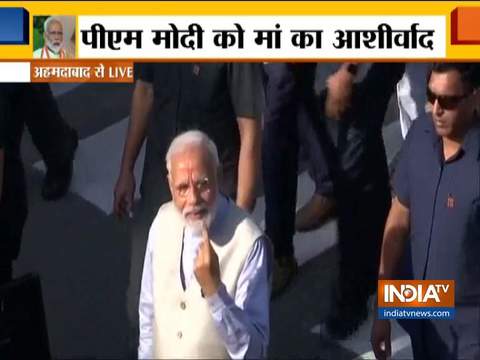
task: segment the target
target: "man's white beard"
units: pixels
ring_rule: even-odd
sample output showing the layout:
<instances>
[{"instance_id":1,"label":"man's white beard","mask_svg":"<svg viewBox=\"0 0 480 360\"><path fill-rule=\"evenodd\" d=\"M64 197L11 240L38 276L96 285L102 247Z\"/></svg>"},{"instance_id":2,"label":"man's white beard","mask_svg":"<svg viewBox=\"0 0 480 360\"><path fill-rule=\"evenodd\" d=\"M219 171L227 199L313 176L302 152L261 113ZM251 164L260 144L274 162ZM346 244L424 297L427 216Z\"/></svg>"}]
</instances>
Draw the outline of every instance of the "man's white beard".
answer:
<instances>
[{"instance_id":1,"label":"man's white beard","mask_svg":"<svg viewBox=\"0 0 480 360\"><path fill-rule=\"evenodd\" d=\"M215 205L210 208L203 206L194 209L190 208L183 211L182 214L186 222L186 226L193 235L201 236L204 226L209 229L215 217L216 213L216 207ZM205 210L206 214L200 219L196 220L191 220L186 216L188 212L190 212L193 210Z\"/></svg>"},{"instance_id":2,"label":"man's white beard","mask_svg":"<svg viewBox=\"0 0 480 360\"><path fill-rule=\"evenodd\" d=\"M206 226L207 230L210 226L213 218L210 212L203 218L204 219L191 221L187 219L186 220L186 226L194 236L201 236L203 229L204 226Z\"/></svg>"},{"instance_id":3,"label":"man's white beard","mask_svg":"<svg viewBox=\"0 0 480 360\"><path fill-rule=\"evenodd\" d=\"M63 42L57 45L53 44L53 42L49 41L47 41L47 45L48 49L52 51L53 53L58 54L61 50L63 46Z\"/></svg>"}]
</instances>

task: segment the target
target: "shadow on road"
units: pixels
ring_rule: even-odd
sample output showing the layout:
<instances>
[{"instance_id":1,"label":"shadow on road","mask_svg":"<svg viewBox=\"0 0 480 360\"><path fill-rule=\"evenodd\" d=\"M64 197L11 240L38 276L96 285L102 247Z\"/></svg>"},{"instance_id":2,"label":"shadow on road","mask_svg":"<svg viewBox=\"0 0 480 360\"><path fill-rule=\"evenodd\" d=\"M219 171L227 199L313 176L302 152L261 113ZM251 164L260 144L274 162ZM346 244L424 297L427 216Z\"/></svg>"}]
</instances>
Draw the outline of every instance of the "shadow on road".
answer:
<instances>
[{"instance_id":1,"label":"shadow on road","mask_svg":"<svg viewBox=\"0 0 480 360\"><path fill-rule=\"evenodd\" d=\"M301 267L295 281L285 294L272 302L271 311L271 333L269 357L276 358L305 358L346 360L354 358L358 355L335 343L323 338L319 335L311 332L312 328L324 321L329 310L332 281L335 281L337 252L335 247L324 252Z\"/></svg>"}]
</instances>

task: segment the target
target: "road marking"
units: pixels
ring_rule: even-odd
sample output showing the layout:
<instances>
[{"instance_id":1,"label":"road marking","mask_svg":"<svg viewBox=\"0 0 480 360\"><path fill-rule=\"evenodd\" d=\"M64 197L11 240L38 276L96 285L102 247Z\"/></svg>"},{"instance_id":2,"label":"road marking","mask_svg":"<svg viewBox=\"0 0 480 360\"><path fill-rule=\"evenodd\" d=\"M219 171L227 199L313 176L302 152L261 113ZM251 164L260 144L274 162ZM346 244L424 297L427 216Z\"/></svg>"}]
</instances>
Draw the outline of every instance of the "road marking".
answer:
<instances>
[{"instance_id":1,"label":"road marking","mask_svg":"<svg viewBox=\"0 0 480 360\"><path fill-rule=\"evenodd\" d=\"M58 97L75 89L80 86L84 84L85 83L50 83L50 87L54 96L54 97Z\"/></svg>"}]
</instances>

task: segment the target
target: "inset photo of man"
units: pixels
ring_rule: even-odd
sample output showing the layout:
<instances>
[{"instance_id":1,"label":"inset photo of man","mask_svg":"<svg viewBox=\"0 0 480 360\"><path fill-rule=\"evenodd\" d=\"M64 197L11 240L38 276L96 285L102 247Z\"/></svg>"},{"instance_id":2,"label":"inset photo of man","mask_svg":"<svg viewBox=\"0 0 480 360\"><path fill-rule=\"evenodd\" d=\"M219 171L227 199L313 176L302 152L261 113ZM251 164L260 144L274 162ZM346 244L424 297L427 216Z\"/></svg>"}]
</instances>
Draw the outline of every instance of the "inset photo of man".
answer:
<instances>
[{"instance_id":1,"label":"inset photo of man","mask_svg":"<svg viewBox=\"0 0 480 360\"><path fill-rule=\"evenodd\" d=\"M40 59L62 59L75 58L75 16L34 16L34 35L33 58Z\"/></svg>"}]
</instances>

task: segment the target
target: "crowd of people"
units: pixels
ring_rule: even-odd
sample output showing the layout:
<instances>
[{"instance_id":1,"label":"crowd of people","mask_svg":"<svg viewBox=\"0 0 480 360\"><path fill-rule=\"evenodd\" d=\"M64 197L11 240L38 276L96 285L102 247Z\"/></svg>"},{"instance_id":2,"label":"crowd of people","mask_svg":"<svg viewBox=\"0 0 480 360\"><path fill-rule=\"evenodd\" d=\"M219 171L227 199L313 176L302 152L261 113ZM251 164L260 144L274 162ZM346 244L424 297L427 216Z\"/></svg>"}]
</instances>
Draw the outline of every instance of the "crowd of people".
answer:
<instances>
[{"instance_id":1,"label":"crowd of people","mask_svg":"<svg viewBox=\"0 0 480 360\"><path fill-rule=\"evenodd\" d=\"M126 296L131 352L140 358L260 358L268 356L270 299L282 295L298 272L293 242L294 233L312 231L337 218L339 259L337 278L331 291L331 308L322 326L322 334L333 339L347 339L369 316L369 302L377 289L377 279L456 280L456 316L454 320L411 320L401 323L410 335L415 359L480 359L480 270L477 259L480 220L477 203L480 196L480 139L478 115L480 108L480 65L473 63L404 64L399 63L341 63L318 85L318 72L325 65L312 63L137 63L130 117L118 179L114 189L114 213L121 219L132 216L130 277ZM11 280L12 262L18 255L22 229L28 209L19 146L25 122L48 167L42 192L45 199L58 199L67 191L72 175L72 162L78 142L77 134L62 120L47 85L4 85L0 90L0 228L0 282ZM382 129L389 102L396 96L404 144L392 171L388 167ZM307 169L316 187L309 201L296 212L299 153L306 154ZM389 320L374 320L371 341L377 359L387 359L391 354ZM139 203L134 203L135 181L133 170L143 142L147 141ZM34 129L44 115L30 114L23 104L27 97L44 105L49 119L48 132ZM261 229L250 217L260 193L265 195L265 229Z\"/></svg>"}]
</instances>

